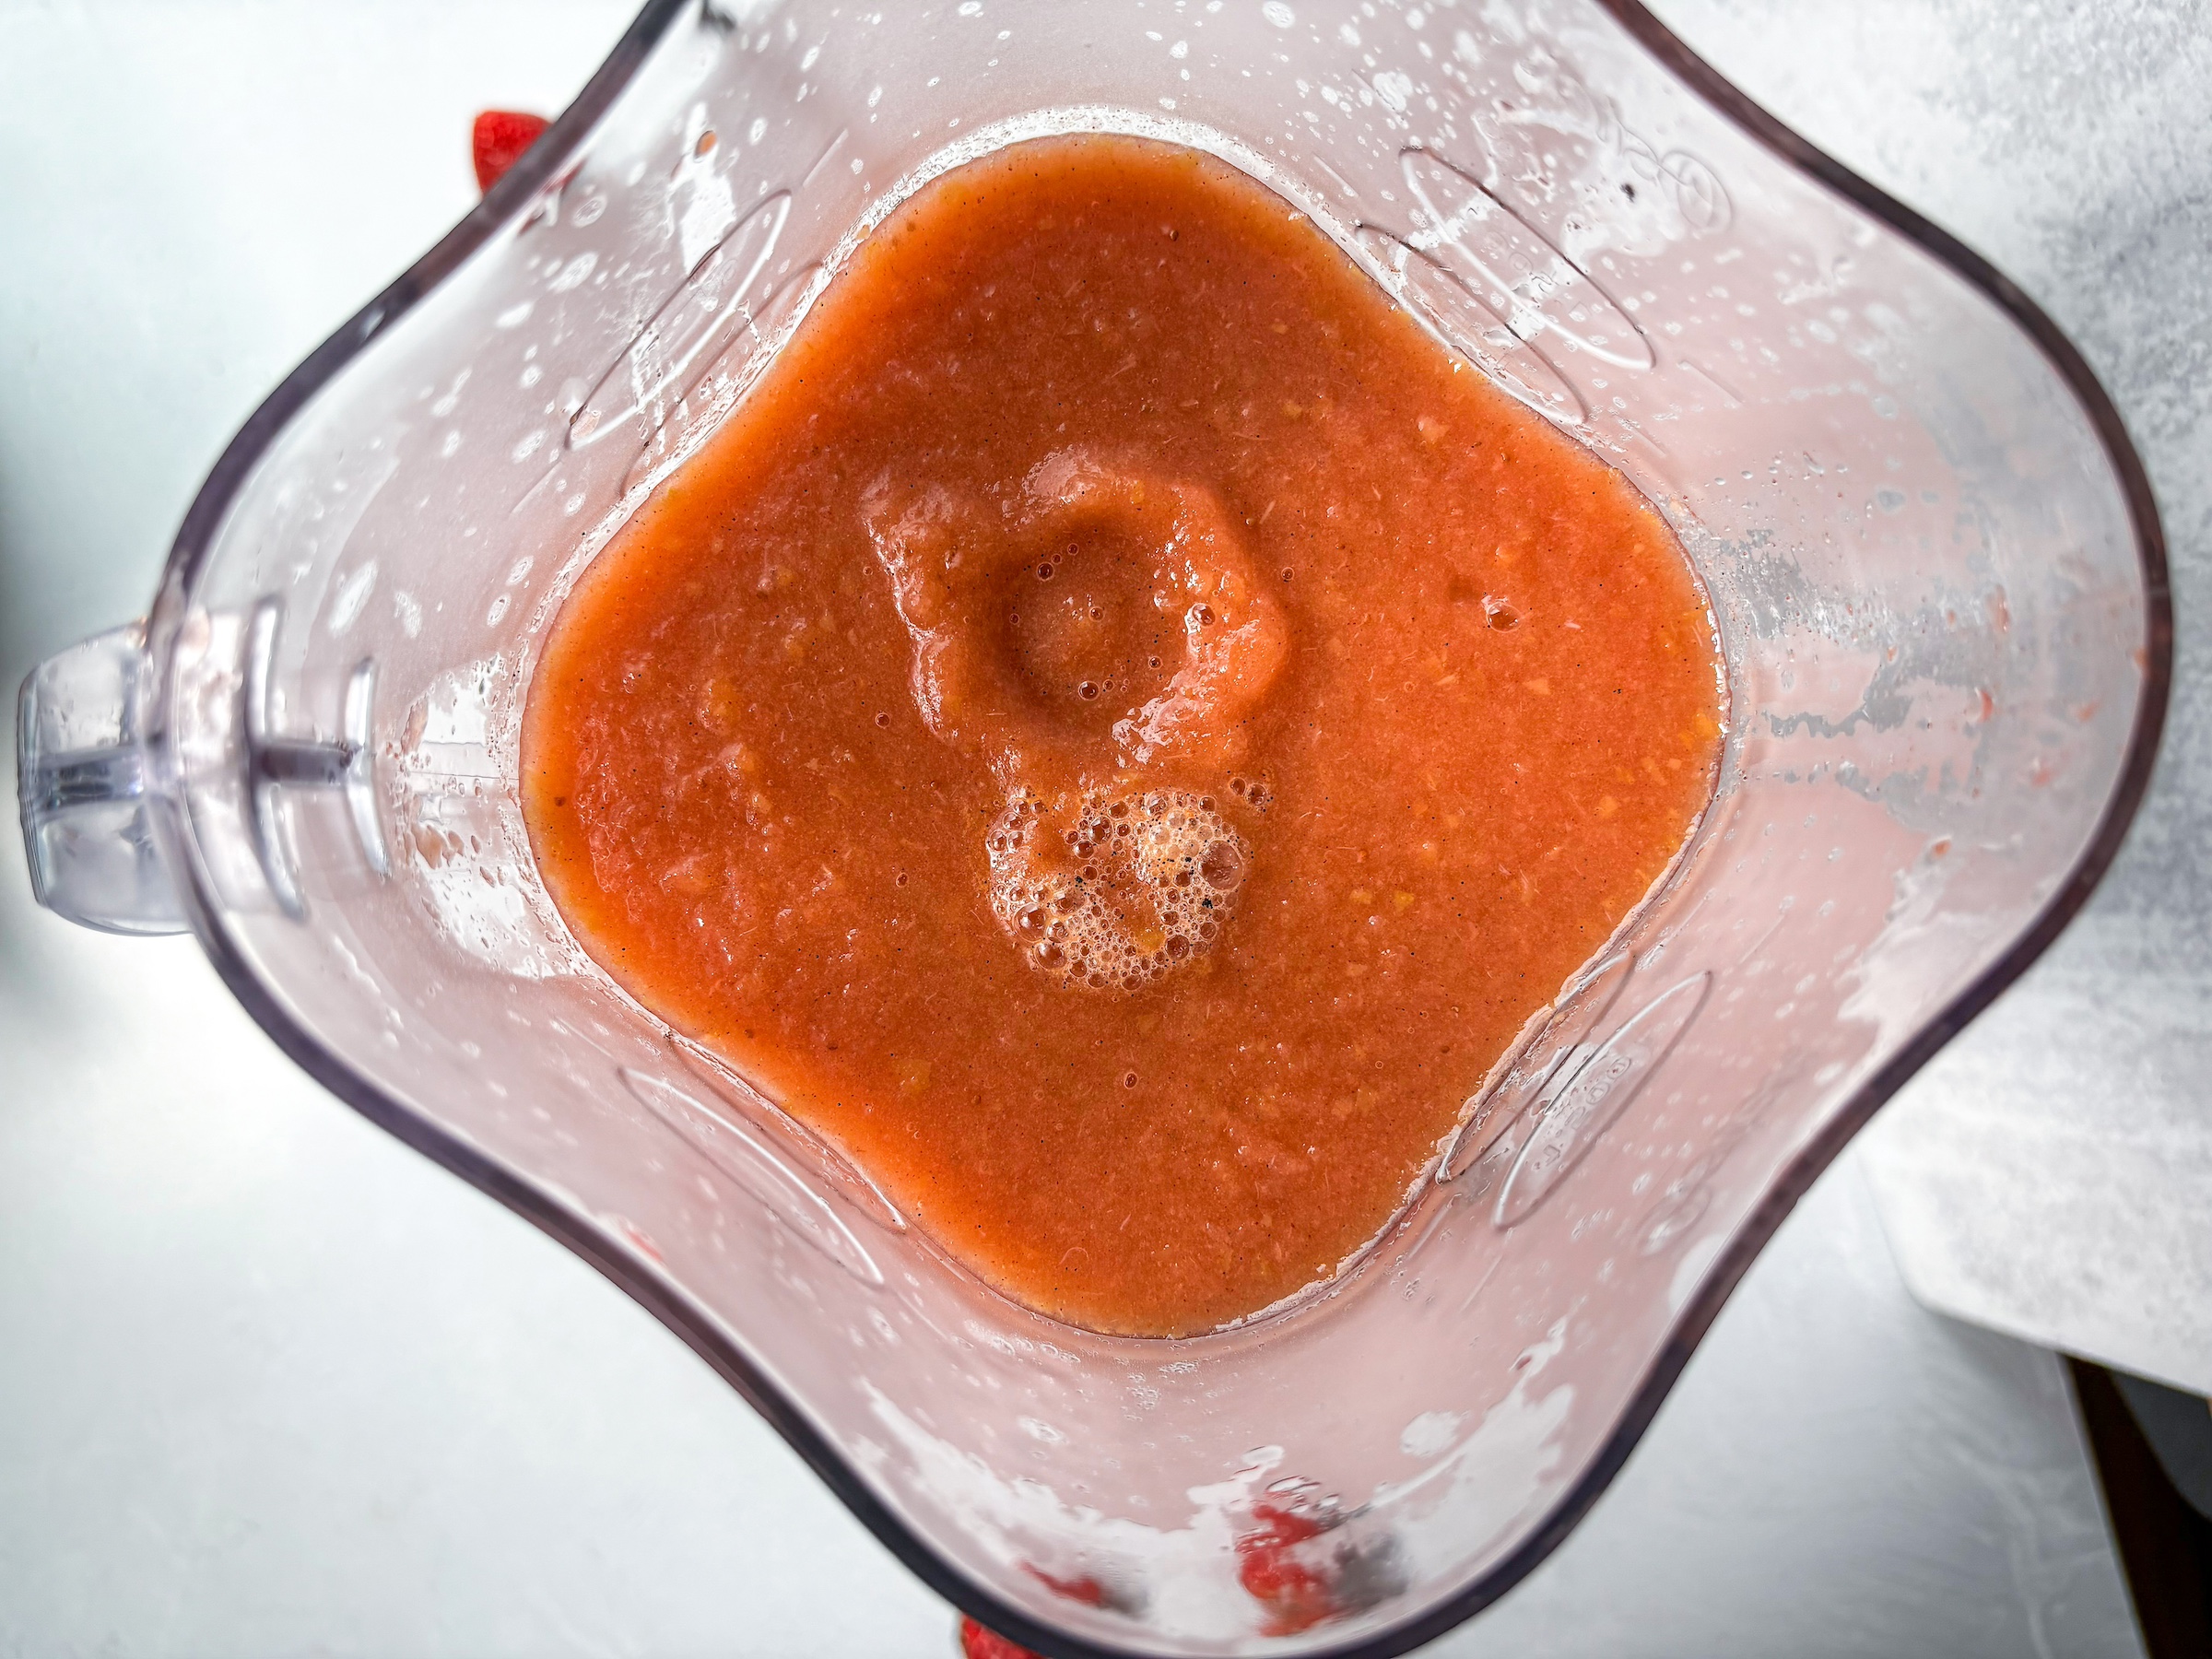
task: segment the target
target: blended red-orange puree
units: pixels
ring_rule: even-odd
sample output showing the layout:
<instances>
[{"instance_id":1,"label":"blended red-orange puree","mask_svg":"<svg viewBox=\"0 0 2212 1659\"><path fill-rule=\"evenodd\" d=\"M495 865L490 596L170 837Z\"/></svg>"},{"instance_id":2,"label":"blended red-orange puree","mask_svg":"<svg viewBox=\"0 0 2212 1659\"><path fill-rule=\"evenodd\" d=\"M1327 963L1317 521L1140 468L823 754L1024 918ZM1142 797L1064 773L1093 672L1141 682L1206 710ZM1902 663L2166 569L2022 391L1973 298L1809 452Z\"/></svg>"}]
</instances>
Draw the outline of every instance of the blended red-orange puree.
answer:
<instances>
[{"instance_id":1,"label":"blended red-orange puree","mask_svg":"<svg viewBox=\"0 0 2212 1659\"><path fill-rule=\"evenodd\" d=\"M840 1146L952 1253L1015 1299L1069 1323L1122 1334L1193 1334L1254 1312L1331 1273L1389 1219L1504 1046L1637 905L1685 841L1712 786L1721 727L1712 623L1678 542L1625 480L1450 354L1287 202L1218 159L1157 142L1084 135L1021 143L924 185L865 239L758 385L589 567L548 635L525 712L524 808L544 879L583 947L637 997Z\"/></svg>"}]
</instances>

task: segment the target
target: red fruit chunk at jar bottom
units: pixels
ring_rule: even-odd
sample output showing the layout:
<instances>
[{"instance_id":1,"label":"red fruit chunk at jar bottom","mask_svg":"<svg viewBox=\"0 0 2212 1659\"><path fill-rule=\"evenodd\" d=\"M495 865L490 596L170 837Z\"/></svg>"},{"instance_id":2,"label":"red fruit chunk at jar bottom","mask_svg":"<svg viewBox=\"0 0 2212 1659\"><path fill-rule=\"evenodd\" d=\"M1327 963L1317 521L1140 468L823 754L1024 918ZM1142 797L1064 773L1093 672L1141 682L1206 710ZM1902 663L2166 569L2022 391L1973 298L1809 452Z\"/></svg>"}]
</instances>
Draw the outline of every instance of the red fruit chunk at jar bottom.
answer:
<instances>
[{"instance_id":1,"label":"red fruit chunk at jar bottom","mask_svg":"<svg viewBox=\"0 0 2212 1659\"><path fill-rule=\"evenodd\" d=\"M488 110L476 115L472 135L472 152L476 174L481 191L487 192L527 150L550 124L543 117L527 112Z\"/></svg>"},{"instance_id":2,"label":"red fruit chunk at jar bottom","mask_svg":"<svg viewBox=\"0 0 2212 1659\"><path fill-rule=\"evenodd\" d=\"M1294 1634L1322 1621L1335 1611L1331 1587L1324 1572L1288 1555L1291 1548L1321 1535L1323 1528L1311 1518L1263 1503L1253 1510L1262 1529L1240 1538L1235 1547L1241 1558L1239 1578L1245 1591L1269 1609L1268 1634Z\"/></svg>"},{"instance_id":3,"label":"red fruit chunk at jar bottom","mask_svg":"<svg viewBox=\"0 0 2212 1659\"><path fill-rule=\"evenodd\" d=\"M971 1618L962 1618L959 1629L959 1645L963 1659L1039 1659L1032 1652L987 1629Z\"/></svg>"},{"instance_id":4,"label":"red fruit chunk at jar bottom","mask_svg":"<svg viewBox=\"0 0 2212 1659\"><path fill-rule=\"evenodd\" d=\"M1109 1595L1105 1585L1096 1579L1088 1576L1063 1580L1032 1566L1025 1566L1024 1570L1055 1594L1086 1606L1101 1608L1108 1605Z\"/></svg>"}]
</instances>

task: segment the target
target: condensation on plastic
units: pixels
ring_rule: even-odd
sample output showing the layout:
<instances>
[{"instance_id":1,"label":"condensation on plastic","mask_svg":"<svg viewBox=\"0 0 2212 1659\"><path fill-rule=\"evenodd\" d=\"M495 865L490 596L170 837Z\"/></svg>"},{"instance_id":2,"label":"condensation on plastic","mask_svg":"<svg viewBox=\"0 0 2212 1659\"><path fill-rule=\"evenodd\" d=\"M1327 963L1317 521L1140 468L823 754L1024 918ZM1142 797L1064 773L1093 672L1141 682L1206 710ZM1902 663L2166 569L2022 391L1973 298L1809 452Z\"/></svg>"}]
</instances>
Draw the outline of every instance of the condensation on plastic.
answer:
<instances>
[{"instance_id":1,"label":"condensation on plastic","mask_svg":"<svg viewBox=\"0 0 2212 1659\"><path fill-rule=\"evenodd\" d=\"M741 10L654 5L580 106L453 240L295 375L225 459L188 524L150 623L146 753L178 896L233 987L291 1053L366 1112L531 1217L631 1289L760 1406L870 1524L934 1583L1015 1636L1058 1653L1397 1653L1500 1594L1562 1535L1625 1455L1735 1274L1847 1131L2034 952L2100 870L2147 771L2167 666L2156 521L2110 411L2048 326L1809 172L1751 113L1715 107L1647 18L1578 0L963 3L873 11L796 0ZM1621 468L1680 531L1713 599L1732 710L1723 790L1663 891L1529 1030L1387 1235L1320 1291L1265 1319L1188 1342L1103 1338L1027 1313L961 1272L830 1146L631 1003L575 947L532 867L516 800L518 711L547 624L579 572L648 491L740 398L857 240L922 179L1021 135L1072 130L1154 134L1213 150L1270 183L1466 359ZM264 721L290 733L359 735L374 794L299 780L262 810L240 747L258 615L274 616ZM1330 1617L1293 1630L1241 1583L1238 1546L1267 1502L1328 1524L1293 1553L1333 1586ZM269 878L272 857L298 888L297 921Z\"/></svg>"}]
</instances>

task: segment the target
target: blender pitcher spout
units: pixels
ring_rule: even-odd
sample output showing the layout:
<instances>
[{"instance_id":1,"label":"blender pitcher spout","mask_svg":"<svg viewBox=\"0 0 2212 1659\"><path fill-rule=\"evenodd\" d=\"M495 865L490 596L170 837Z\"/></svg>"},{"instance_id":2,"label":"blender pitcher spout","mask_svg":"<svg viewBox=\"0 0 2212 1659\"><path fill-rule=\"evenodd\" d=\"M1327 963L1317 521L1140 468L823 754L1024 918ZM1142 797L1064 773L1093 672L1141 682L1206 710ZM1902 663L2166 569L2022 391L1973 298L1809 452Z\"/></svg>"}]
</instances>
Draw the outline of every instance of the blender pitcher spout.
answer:
<instances>
[{"instance_id":1,"label":"blender pitcher spout","mask_svg":"<svg viewBox=\"0 0 2212 1659\"><path fill-rule=\"evenodd\" d=\"M145 651L145 623L141 618L99 634L50 657L26 677L18 699L18 790L23 836L35 897L48 910L89 928L127 935L171 934L187 930L175 883L161 855L151 822L150 770L143 743L148 665Z\"/></svg>"},{"instance_id":2,"label":"blender pitcher spout","mask_svg":"<svg viewBox=\"0 0 2212 1659\"><path fill-rule=\"evenodd\" d=\"M18 801L34 894L41 905L80 924L122 935L186 932L189 924L152 820L160 794L147 713L153 674L143 618L90 638L45 661L27 677L19 696ZM375 686L374 661L357 664L345 687L343 736L328 738L283 733L271 665L282 612L279 601L265 596L246 619L240 690L218 749L236 778L251 858L276 910L296 922L306 914L281 802L287 791L341 790L366 865L382 877L390 864L375 807L374 752L370 737Z\"/></svg>"}]
</instances>

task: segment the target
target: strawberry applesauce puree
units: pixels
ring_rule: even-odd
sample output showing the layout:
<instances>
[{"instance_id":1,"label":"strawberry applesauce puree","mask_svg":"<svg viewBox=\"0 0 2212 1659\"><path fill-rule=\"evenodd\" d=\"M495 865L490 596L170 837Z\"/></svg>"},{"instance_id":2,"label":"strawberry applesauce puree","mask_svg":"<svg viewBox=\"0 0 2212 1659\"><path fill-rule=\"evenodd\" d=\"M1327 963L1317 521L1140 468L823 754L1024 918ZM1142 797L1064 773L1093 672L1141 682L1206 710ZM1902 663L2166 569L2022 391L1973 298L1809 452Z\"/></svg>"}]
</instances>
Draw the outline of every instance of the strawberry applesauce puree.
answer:
<instances>
[{"instance_id":1,"label":"strawberry applesauce puree","mask_svg":"<svg viewBox=\"0 0 2212 1659\"><path fill-rule=\"evenodd\" d=\"M1133 1334L1193 1334L1257 1310L1329 1273L1384 1224L1505 1045L1639 902L1681 845L1712 787L1721 728L1712 620L1677 540L1622 478L1449 355L1285 201L1217 159L1148 140L1068 136L1011 147L929 183L866 239L759 385L590 567L549 634L525 712L524 806L542 874L582 945L641 1002L715 1050L846 1150L956 1255L1016 1299L1078 1325Z\"/></svg>"}]
</instances>

